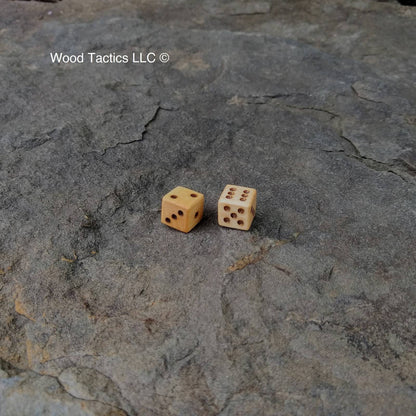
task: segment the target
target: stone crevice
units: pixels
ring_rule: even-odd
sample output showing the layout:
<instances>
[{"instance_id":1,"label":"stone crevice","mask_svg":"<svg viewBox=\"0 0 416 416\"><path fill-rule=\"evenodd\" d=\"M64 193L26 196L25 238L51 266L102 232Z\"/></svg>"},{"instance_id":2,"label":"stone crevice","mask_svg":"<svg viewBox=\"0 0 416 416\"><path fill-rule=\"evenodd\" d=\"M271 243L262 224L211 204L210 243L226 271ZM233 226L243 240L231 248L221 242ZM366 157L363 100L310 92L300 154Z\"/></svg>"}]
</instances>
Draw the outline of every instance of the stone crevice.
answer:
<instances>
[{"instance_id":1,"label":"stone crevice","mask_svg":"<svg viewBox=\"0 0 416 416\"><path fill-rule=\"evenodd\" d=\"M74 399L77 400L99 403L117 410L123 412L125 416L134 416L129 414L126 410L122 408L106 402L94 399L87 399L76 396L68 391L59 379L60 377L45 373L41 373L31 368L27 369L21 369L16 367L0 357L0 368L4 371L11 377L17 376L26 372L29 372L39 377L49 377L55 379L64 392Z\"/></svg>"},{"instance_id":2,"label":"stone crevice","mask_svg":"<svg viewBox=\"0 0 416 416\"><path fill-rule=\"evenodd\" d=\"M385 106L385 103L381 101L373 100L369 98L362 96L352 84L351 89L358 98L371 103L380 104L384 104Z\"/></svg>"},{"instance_id":3,"label":"stone crevice","mask_svg":"<svg viewBox=\"0 0 416 416\"><path fill-rule=\"evenodd\" d=\"M145 139L145 135L147 134L149 126L156 120L161 110L168 111L174 111L170 109L163 108L159 105L158 105L155 111L150 119L146 122L142 131L141 134L140 138L136 139L126 142L119 142L112 146L107 147L103 149L103 152L101 153L101 157L102 156L106 155L107 151L115 149L120 146L129 145L134 143L143 141Z\"/></svg>"},{"instance_id":4,"label":"stone crevice","mask_svg":"<svg viewBox=\"0 0 416 416\"><path fill-rule=\"evenodd\" d=\"M74 399L77 400L92 402L100 403L104 405L109 406L122 412L127 416L132 416L132 414L130 414L124 409L113 404L105 402L100 400L94 399L87 399L79 397L76 396L68 391L64 385L60 380L59 377L48 374L43 375L43 374L34 372L37 374L42 376L46 376L54 378L60 386L65 392L67 394Z\"/></svg>"}]
</instances>

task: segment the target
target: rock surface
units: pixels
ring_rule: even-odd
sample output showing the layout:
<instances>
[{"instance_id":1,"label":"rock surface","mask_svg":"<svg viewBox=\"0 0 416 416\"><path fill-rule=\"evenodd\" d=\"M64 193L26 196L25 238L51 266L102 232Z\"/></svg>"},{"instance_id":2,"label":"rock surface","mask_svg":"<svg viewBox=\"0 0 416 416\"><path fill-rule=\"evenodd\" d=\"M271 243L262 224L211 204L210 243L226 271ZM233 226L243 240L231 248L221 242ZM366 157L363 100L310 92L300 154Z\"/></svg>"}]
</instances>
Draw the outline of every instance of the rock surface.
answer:
<instances>
[{"instance_id":1,"label":"rock surface","mask_svg":"<svg viewBox=\"0 0 416 416\"><path fill-rule=\"evenodd\" d=\"M416 9L393 2L360 1L169 1L12 2L2 0L0 28L0 415L359 415L413 415L416 404L416 316L415 312L416 244ZM190 234L183 234L159 224L161 195L180 184L206 194L206 217ZM227 182L251 186L258 189L258 213L249 233L216 226L216 199ZM171 60L164 64L51 64L49 52L169 52Z\"/></svg>"}]
</instances>

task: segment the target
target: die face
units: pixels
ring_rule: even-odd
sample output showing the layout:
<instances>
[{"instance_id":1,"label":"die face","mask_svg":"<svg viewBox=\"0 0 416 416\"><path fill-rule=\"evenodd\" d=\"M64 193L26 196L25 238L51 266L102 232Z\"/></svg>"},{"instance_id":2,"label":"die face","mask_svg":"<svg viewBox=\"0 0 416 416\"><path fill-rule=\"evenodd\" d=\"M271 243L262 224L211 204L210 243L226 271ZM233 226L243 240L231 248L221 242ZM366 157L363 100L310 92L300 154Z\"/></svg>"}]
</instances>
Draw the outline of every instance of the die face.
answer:
<instances>
[{"instance_id":1,"label":"die face","mask_svg":"<svg viewBox=\"0 0 416 416\"><path fill-rule=\"evenodd\" d=\"M177 187L163 197L162 202L161 222L173 228L187 233L202 219L204 204L204 197L201 193L182 187Z\"/></svg>"},{"instance_id":2,"label":"die face","mask_svg":"<svg viewBox=\"0 0 416 416\"><path fill-rule=\"evenodd\" d=\"M244 230L249 230L255 215L256 205L256 196L257 192L254 188L250 188L233 185L227 185L223 191L218 202L218 222L221 226Z\"/></svg>"},{"instance_id":3,"label":"die face","mask_svg":"<svg viewBox=\"0 0 416 416\"><path fill-rule=\"evenodd\" d=\"M203 194L184 187L178 186L168 193L163 197L162 201L171 202L175 203L183 208L188 209L192 209L195 205L200 205L201 201L203 202L204 198Z\"/></svg>"},{"instance_id":4,"label":"die face","mask_svg":"<svg viewBox=\"0 0 416 416\"><path fill-rule=\"evenodd\" d=\"M187 219L188 213L186 209L180 204L174 202L166 201L162 201L161 222L173 228L177 229L184 232L187 228Z\"/></svg>"},{"instance_id":5,"label":"die face","mask_svg":"<svg viewBox=\"0 0 416 416\"><path fill-rule=\"evenodd\" d=\"M226 185L220 197L220 200L224 200L224 202L228 202L231 204L241 206L252 205L256 203L256 196L257 192L256 189L241 186L233 185Z\"/></svg>"}]
</instances>

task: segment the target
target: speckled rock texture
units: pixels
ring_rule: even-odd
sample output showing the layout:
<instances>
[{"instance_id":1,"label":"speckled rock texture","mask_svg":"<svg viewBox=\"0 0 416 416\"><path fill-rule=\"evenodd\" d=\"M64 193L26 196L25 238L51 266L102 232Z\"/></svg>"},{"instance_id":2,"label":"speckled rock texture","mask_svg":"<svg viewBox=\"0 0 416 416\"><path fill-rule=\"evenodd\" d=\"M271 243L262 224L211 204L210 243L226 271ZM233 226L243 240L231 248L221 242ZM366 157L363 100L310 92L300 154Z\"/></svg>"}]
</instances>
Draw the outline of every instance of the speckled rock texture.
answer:
<instances>
[{"instance_id":1,"label":"speckled rock texture","mask_svg":"<svg viewBox=\"0 0 416 416\"><path fill-rule=\"evenodd\" d=\"M416 8L374 0L332 1L108 0L44 2L0 0L0 416L38 416L349 415L413 415L416 407ZM202 192L206 198L205 218L190 234L183 234L160 224L160 198L178 184ZM216 200L227 182L258 189L258 211L250 232L220 228L216 222ZM140 64L51 64L49 52L78 53L168 52L168 63Z\"/></svg>"}]
</instances>

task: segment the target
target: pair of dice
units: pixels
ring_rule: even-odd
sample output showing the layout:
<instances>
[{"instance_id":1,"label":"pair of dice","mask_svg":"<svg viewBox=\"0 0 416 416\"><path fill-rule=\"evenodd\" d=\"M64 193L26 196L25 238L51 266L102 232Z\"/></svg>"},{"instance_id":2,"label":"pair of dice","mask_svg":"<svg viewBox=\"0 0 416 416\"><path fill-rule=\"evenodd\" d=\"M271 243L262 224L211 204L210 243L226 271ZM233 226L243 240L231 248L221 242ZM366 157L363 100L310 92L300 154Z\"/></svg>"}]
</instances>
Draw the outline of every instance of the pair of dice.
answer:
<instances>
[{"instance_id":1,"label":"pair of dice","mask_svg":"<svg viewBox=\"0 0 416 416\"><path fill-rule=\"evenodd\" d=\"M187 233L195 227L202 219L204 206L204 194L180 186L167 193L162 199L161 222L173 228L181 231ZM218 201L218 222L221 226L244 230L249 230L255 215L256 205L256 195L257 193L255 189L234 185L227 185L224 189Z\"/></svg>"}]
</instances>

